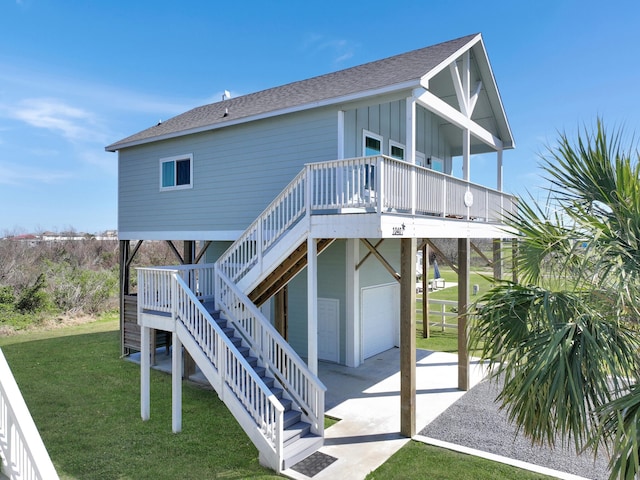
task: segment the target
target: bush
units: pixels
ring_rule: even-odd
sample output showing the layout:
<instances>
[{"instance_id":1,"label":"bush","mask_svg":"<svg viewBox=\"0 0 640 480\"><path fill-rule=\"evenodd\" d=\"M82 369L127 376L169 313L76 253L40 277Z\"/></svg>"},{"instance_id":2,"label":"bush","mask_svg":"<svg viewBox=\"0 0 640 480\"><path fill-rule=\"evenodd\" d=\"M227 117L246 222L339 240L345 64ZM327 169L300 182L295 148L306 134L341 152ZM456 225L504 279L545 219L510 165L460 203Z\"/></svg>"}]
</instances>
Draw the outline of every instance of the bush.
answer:
<instances>
[{"instance_id":1,"label":"bush","mask_svg":"<svg viewBox=\"0 0 640 480\"><path fill-rule=\"evenodd\" d=\"M45 310L49 304L47 292L45 291L46 283L45 275L41 273L34 284L30 287L25 288L22 292L15 305L16 310L22 313L32 313Z\"/></svg>"},{"instance_id":2,"label":"bush","mask_svg":"<svg viewBox=\"0 0 640 480\"><path fill-rule=\"evenodd\" d=\"M0 289L0 305L6 305L13 306L16 300L14 292L12 287L8 286L2 286Z\"/></svg>"}]
</instances>

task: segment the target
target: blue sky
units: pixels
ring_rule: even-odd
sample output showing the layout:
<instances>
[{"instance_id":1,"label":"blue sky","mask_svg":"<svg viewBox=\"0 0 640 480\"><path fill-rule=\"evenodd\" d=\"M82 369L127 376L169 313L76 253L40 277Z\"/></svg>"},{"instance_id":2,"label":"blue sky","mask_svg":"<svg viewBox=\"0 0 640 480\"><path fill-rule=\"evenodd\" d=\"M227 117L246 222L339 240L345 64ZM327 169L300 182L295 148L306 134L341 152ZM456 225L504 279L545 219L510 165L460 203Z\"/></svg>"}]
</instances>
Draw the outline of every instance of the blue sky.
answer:
<instances>
[{"instance_id":1,"label":"blue sky","mask_svg":"<svg viewBox=\"0 0 640 480\"><path fill-rule=\"evenodd\" d=\"M104 152L104 146L198 105L219 100L224 89L236 96L345 68L481 31L518 148L505 153L505 189L514 193L534 192L542 184L537 167L540 153L556 139L558 130L573 134L582 125L592 126L599 115L610 126L623 126L626 132L640 134L640 64L637 51L640 46L640 2L632 0L591 1L419 1L399 0L356 2L326 0L319 2L252 1L234 2L192 1L111 1L0 0L0 233L74 229L93 233L117 227L117 154ZM494 186L494 155L474 161L470 174L473 180ZM491 178L483 179L484 171L491 171Z\"/></svg>"}]
</instances>

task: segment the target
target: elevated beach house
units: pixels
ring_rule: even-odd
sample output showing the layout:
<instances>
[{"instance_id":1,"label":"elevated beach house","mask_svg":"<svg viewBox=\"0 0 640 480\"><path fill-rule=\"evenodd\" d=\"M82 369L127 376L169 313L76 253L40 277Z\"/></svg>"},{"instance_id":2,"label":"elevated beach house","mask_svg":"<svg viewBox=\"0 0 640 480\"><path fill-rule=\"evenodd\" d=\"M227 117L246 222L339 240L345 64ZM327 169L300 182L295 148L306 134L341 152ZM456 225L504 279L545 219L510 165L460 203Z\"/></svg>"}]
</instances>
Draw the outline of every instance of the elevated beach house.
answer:
<instances>
[{"instance_id":1,"label":"elevated beach house","mask_svg":"<svg viewBox=\"0 0 640 480\"><path fill-rule=\"evenodd\" d=\"M321 76L198 107L105 147L119 156L118 231L121 248L121 316L123 353L141 351L142 418L149 416L149 367L158 339L171 338L174 385L173 430L181 429L180 389L182 372L188 373L198 366L260 451L260 462L280 472L319 448L323 443L324 387L317 375L319 360L357 367L363 360L389 348L401 348L401 426L403 435L415 434L415 337L416 251L429 239L458 238L461 348L458 388L467 389L466 320L470 239L505 237L501 215L515 210L515 199L502 191L502 153L515 145L480 33ZM129 267L141 240L167 240L175 251L180 265L140 267L134 293ZM495 184L488 186L472 183L473 155L495 153ZM454 157L462 166L462 175L452 176Z\"/></svg>"}]
</instances>

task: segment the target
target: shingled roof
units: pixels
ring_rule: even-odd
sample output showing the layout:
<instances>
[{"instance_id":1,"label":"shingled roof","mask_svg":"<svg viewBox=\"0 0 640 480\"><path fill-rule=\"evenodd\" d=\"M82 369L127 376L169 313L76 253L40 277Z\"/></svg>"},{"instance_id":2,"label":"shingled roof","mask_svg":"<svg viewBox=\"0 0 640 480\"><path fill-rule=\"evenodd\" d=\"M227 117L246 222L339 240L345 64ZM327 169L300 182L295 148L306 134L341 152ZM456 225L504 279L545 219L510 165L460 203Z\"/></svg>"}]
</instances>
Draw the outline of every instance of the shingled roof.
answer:
<instances>
[{"instance_id":1,"label":"shingled roof","mask_svg":"<svg viewBox=\"0 0 640 480\"><path fill-rule=\"evenodd\" d=\"M413 81L417 87L422 78L479 35L475 34L339 71L207 105L200 106L105 147L107 151L114 151L131 146L221 127L225 124L236 124L242 121L297 108L312 107L320 103L340 99L363 92L373 92L385 89L392 91L393 87L410 88Z\"/></svg>"}]
</instances>

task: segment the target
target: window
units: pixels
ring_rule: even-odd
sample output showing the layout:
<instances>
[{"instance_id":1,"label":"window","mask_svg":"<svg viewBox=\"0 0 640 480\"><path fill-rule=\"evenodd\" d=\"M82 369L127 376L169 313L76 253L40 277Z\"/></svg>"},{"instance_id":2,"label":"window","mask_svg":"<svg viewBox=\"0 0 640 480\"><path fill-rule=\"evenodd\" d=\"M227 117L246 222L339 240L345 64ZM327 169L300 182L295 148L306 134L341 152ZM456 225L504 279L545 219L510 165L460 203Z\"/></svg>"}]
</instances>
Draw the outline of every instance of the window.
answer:
<instances>
[{"instance_id":1,"label":"window","mask_svg":"<svg viewBox=\"0 0 640 480\"><path fill-rule=\"evenodd\" d=\"M401 160L405 160L405 149L404 145L398 143L390 140L389 143L389 156L396 159Z\"/></svg>"},{"instance_id":2,"label":"window","mask_svg":"<svg viewBox=\"0 0 640 480\"><path fill-rule=\"evenodd\" d=\"M168 190L192 188L193 184L193 158L192 154L161 158L160 161L160 191Z\"/></svg>"},{"instance_id":3,"label":"window","mask_svg":"<svg viewBox=\"0 0 640 480\"><path fill-rule=\"evenodd\" d=\"M365 130L363 132L363 150L364 156L374 156L381 155L383 139L382 137ZM366 164L364 171L364 187L367 191L373 189L375 185L375 165L371 164Z\"/></svg>"},{"instance_id":4,"label":"window","mask_svg":"<svg viewBox=\"0 0 640 480\"><path fill-rule=\"evenodd\" d=\"M383 138L366 130L362 133L364 134L363 143L363 156L374 156L382 154L382 144Z\"/></svg>"}]
</instances>

